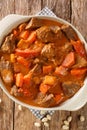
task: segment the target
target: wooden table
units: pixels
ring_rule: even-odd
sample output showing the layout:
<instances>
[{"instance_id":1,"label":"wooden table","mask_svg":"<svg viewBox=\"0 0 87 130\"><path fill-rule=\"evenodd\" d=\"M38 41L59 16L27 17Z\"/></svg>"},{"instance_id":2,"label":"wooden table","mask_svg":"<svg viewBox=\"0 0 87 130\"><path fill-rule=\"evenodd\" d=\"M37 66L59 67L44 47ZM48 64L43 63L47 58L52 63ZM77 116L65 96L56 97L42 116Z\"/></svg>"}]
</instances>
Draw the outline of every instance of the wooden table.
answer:
<instances>
[{"instance_id":1,"label":"wooden table","mask_svg":"<svg viewBox=\"0 0 87 130\"><path fill-rule=\"evenodd\" d=\"M87 0L0 0L0 19L1 19L7 15L12 13L19 14L27 15L39 13L37 12L39 11L46 6L48 6L57 16L62 18L72 23L82 34L87 41ZM36 120L36 118L29 110L25 108L21 111L18 110L18 105L11 100L5 95L1 89L0 90L0 98L2 99L2 103L0 105L0 130L36 130L35 126L33 125ZM74 118L73 119L70 125L70 130L87 130L87 106L86 104L83 108L75 112L65 111L56 111L54 115L53 114L52 119L50 122L50 126L49 128L45 128L42 124L41 128L38 128L38 130L47 130L45 129L52 130L61 130L61 125L63 124L63 120L66 119L67 116L70 115ZM84 115L86 120L82 124L79 120L79 115Z\"/></svg>"}]
</instances>

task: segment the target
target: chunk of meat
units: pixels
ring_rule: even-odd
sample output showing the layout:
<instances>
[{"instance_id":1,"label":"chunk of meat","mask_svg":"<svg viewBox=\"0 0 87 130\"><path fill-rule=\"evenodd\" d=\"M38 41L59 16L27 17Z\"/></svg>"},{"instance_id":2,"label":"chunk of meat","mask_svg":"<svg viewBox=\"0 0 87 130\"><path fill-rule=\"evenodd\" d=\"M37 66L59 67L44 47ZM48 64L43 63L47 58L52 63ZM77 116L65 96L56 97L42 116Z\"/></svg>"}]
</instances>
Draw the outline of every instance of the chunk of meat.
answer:
<instances>
[{"instance_id":1,"label":"chunk of meat","mask_svg":"<svg viewBox=\"0 0 87 130\"><path fill-rule=\"evenodd\" d=\"M75 54L76 59L75 57L76 61L75 65L72 66L72 68L78 68L87 67L87 60L79 55L77 54Z\"/></svg>"},{"instance_id":2,"label":"chunk of meat","mask_svg":"<svg viewBox=\"0 0 87 130\"><path fill-rule=\"evenodd\" d=\"M63 25L61 28L61 29L67 37L69 40L77 40L78 38L76 33L73 28L69 25Z\"/></svg>"},{"instance_id":3,"label":"chunk of meat","mask_svg":"<svg viewBox=\"0 0 87 130\"><path fill-rule=\"evenodd\" d=\"M37 36L37 38L41 40L41 41L46 43L49 42L56 42L54 41L61 37L62 33L60 30L56 31L51 28L52 27L43 26L42 27L36 30Z\"/></svg>"},{"instance_id":4,"label":"chunk of meat","mask_svg":"<svg viewBox=\"0 0 87 130\"><path fill-rule=\"evenodd\" d=\"M56 103L56 101L54 99L54 95L52 94L45 95L45 94L40 93L38 96L36 101L38 105L39 104L41 106L46 107L50 107L55 105Z\"/></svg>"},{"instance_id":5,"label":"chunk of meat","mask_svg":"<svg viewBox=\"0 0 87 130\"><path fill-rule=\"evenodd\" d=\"M13 35L14 34L11 34L5 38L5 40L2 45L1 48L2 51L8 53L14 52L15 48L15 43L16 45L15 40L15 39Z\"/></svg>"},{"instance_id":6,"label":"chunk of meat","mask_svg":"<svg viewBox=\"0 0 87 130\"><path fill-rule=\"evenodd\" d=\"M1 76L4 82L5 83L11 85L13 82L13 75L12 71L11 71L7 69L3 69L1 72Z\"/></svg>"},{"instance_id":7,"label":"chunk of meat","mask_svg":"<svg viewBox=\"0 0 87 130\"><path fill-rule=\"evenodd\" d=\"M27 23L26 29L35 29L41 27L43 24L43 20L38 18L31 18L31 19L28 24Z\"/></svg>"},{"instance_id":8,"label":"chunk of meat","mask_svg":"<svg viewBox=\"0 0 87 130\"><path fill-rule=\"evenodd\" d=\"M70 97L74 95L80 88L82 84L78 83L75 83L71 81L67 81L62 83L62 88L65 95L65 96Z\"/></svg>"},{"instance_id":9,"label":"chunk of meat","mask_svg":"<svg viewBox=\"0 0 87 130\"><path fill-rule=\"evenodd\" d=\"M16 96L20 95L18 93L18 89L16 85L12 85L14 86L11 88L10 94Z\"/></svg>"},{"instance_id":10,"label":"chunk of meat","mask_svg":"<svg viewBox=\"0 0 87 130\"><path fill-rule=\"evenodd\" d=\"M55 55L55 51L54 44L50 43L46 45L45 45L42 50L41 53L42 56L48 59L52 59Z\"/></svg>"},{"instance_id":11,"label":"chunk of meat","mask_svg":"<svg viewBox=\"0 0 87 130\"><path fill-rule=\"evenodd\" d=\"M5 60L6 59L2 56L0 60L0 71L3 71L1 70L6 69L11 70L12 69L11 66L10 62Z\"/></svg>"}]
</instances>

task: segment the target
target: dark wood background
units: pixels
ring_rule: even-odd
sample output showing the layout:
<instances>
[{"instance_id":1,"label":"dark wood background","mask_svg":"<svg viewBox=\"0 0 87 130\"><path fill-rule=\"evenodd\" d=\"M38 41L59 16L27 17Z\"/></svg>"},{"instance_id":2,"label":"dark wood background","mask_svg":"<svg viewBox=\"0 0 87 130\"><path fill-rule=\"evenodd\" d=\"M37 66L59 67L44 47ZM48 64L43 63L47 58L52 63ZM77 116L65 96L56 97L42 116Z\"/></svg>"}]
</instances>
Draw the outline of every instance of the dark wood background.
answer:
<instances>
[{"instance_id":1,"label":"dark wood background","mask_svg":"<svg viewBox=\"0 0 87 130\"><path fill-rule=\"evenodd\" d=\"M72 23L82 34L86 40L87 42L87 0L0 0L0 20L7 15L12 13L19 14L28 15L37 13L46 6L52 10L57 16L62 18ZM0 105L0 130L37 130L34 125L33 125L36 120L36 118L29 110L25 108L21 111L18 110L18 105L12 101L5 95L1 89L0 90L0 98L2 99L2 103ZM70 130L87 130L87 106L86 104L83 108L75 112L65 111L56 111L54 115L53 114L52 119L50 122L50 126L49 128L45 128L42 124L41 128L38 128L38 130L47 130L45 129L52 130L62 130L61 127L62 124L64 119L66 119L67 116L70 115L74 118L73 119L70 125ZM80 114L85 116L86 119L85 122L81 123L78 118Z\"/></svg>"}]
</instances>

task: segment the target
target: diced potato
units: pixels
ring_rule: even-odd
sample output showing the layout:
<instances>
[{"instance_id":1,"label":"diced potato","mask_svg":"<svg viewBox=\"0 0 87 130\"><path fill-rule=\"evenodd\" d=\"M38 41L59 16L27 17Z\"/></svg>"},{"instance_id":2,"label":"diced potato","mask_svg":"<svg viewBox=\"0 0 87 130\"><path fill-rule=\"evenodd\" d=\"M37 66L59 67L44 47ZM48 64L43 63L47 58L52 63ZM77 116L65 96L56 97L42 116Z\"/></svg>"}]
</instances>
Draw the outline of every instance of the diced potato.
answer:
<instances>
[{"instance_id":1,"label":"diced potato","mask_svg":"<svg viewBox=\"0 0 87 130\"><path fill-rule=\"evenodd\" d=\"M54 85L56 83L57 79L55 76L51 76L47 75L48 76L45 76L43 83L46 84L50 85Z\"/></svg>"},{"instance_id":2,"label":"diced potato","mask_svg":"<svg viewBox=\"0 0 87 130\"><path fill-rule=\"evenodd\" d=\"M15 61L15 54L10 54L10 60L13 64Z\"/></svg>"},{"instance_id":3,"label":"diced potato","mask_svg":"<svg viewBox=\"0 0 87 130\"><path fill-rule=\"evenodd\" d=\"M23 50L28 48L29 44L25 41L27 40L22 39L18 42L17 46L18 48L23 49Z\"/></svg>"}]
</instances>

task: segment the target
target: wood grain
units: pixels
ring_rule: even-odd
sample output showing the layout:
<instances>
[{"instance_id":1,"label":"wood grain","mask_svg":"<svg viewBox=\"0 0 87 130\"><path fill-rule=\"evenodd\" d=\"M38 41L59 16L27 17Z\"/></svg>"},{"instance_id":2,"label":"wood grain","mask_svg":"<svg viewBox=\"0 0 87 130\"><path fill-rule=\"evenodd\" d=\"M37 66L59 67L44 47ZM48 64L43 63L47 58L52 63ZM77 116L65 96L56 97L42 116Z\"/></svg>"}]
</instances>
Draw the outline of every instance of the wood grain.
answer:
<instances>
[{"instance_id":1,"label":"wood grain","mask_svg":"<svg viewBox=\"0 0 87 130\"><path fill-rule=\"evenodd\" d=\"M42 8L45 6L49 7L49 9L50 9L59 17L64 19L68 21L70 21L70 0L43 0L42 4Z\"/></svg>"},{"instance_id":2,"label":"wood grain","mask_svg":"<svg viewBox=\"0 0 87 130\"><path fill-rule=\"evenodd\" d=\"M14 107L13 109L14 104L12 100L11 100L5 95L1 89L0 90L0 97L2 100L2 102L0 108L1 108L0 111L0 130L13 130L13 111ZM1 19L7 15L11 13L14 13L14 0L0 0L0 19Z\"/></svg>"},{"instance_id":3,"label":"wood grain","mask_svg":"<svg viewBox=\"0 0 87 130\"><path fill-rule=\"evenodd\" d=\"M71 17L72 23L81 33L85 38L87 42L87 0L79 0L75 1L77 0L72 0L72 16Z\"/></svg>"}]
</instances>

